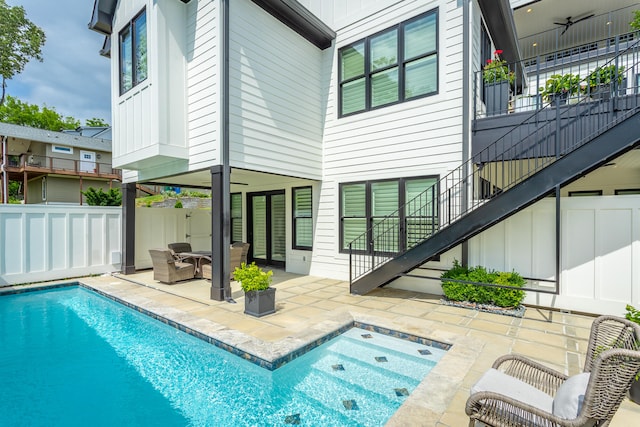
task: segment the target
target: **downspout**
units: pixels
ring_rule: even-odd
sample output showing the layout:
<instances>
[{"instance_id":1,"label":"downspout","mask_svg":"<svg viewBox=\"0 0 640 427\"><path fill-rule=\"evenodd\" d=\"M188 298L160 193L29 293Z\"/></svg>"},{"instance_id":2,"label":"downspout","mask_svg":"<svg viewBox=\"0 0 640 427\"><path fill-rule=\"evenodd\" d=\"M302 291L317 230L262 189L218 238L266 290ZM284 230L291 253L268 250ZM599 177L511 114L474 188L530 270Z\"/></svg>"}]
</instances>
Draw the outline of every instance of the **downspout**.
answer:
<instances>
[{"instance_id":1,"label":"downspout","mask_svg":"<svg viewBox=\"0 0 640 427\"><path fill-rule=\"evenodd\" d=\"M463 20L463 45L462 80L463 84L462 91L463 106L462 117L462 162L466 163L470 155L470 146L471 140L470 135L471 107L470 100L471 86L470 81L472 77L470 62L471 61L470 54L470 6L471 0L458 0L458 6L462 2L463 12L462 18ZM468 265L468 239L461 244L461 260L463 265ZM462 208L463 212L467 210L468 206L468 200L470 192L468 190L471 183L467 182L464 188L462 200ZM471 176L468 170L463 171L467 177ZM474 104L476 99L473 99Z\"/></svg>"},{"instance_id":2,"label":"downspout","mask_svg":"<svg viewBox=\"0 0 640 427\"><path fill-rule=\"evenodd\" d=\"M0 165L0 170L2 173L2 203L7 205L8 201L8 175L5 167L7 159L7 136L2 136L2 161Z\"/></svg>"}]
</instances>

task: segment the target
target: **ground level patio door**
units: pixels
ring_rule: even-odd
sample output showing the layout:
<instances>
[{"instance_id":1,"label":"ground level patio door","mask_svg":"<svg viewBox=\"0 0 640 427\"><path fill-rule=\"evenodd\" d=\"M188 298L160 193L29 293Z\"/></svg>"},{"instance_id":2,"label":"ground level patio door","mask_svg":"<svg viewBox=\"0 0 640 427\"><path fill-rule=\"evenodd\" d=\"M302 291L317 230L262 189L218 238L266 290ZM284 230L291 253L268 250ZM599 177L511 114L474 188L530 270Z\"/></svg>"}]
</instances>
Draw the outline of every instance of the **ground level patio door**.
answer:
<instances>
[{"instance_id":1,"label":"ground level patio door","mask_svg":"<svg viewBox=\"0 0 640 427\"><path fill-rule=\"evenodd\" d=\"M248 242L251 244L249 254L250 261L254 261L258 264L271 265L284 268L286 257L286 223L285 194L284 189L266 192L252 193L247 193L247 208Z\"/></svg>"}]
</instances>

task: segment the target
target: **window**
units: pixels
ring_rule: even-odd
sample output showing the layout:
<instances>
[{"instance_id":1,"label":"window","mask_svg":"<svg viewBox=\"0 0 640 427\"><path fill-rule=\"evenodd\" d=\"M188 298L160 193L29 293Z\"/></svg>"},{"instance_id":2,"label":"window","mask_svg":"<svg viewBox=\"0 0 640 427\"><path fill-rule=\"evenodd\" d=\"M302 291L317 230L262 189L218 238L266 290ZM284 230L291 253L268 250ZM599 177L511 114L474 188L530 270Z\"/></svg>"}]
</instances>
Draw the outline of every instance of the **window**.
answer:
<instances>
[{"instance_id":1,"label":"window","mask_svg":"<svg viewBox=\"0 0 640 427\"><path fill-rule=\"evenodd\" d=\"M339 54L339 116L344 116L437 93L438 88L437 21L437 9L436 9L362 40L340 49Z\"/></svg>"},{"instance_id":2,"label":"window","mask_svg":"<svg viewBox=\"0 0 640 427\"><path fill-rule=\"evenodd\" d=\"M616 195L640 195L640 189L616 189L614 193Z\"/></svg>"},{"instance_id":3,"label":"window","mask_svg":"<svg viewBox=\"0 0 640 427\"><path fill-rule=\"evenodd\" d=\"M312 187L300 187L292 189L293 207L293 249L312 250L313 233L312 210Z\"/></svg>"},{"instance_id":4,"label":"window","mask_svg":"<svg viewBox=\"0 0 640 427\"><path fill-rule=\"evenodd\" d=\"M230 221L231 229L230 236L232 242L243 242L243 237L242 233L243 229L242 224L242 193L233 193L230 195L231 211L231 216Z\"/></svg>"},{"instance_id":5,"label":"window","mask_svg":"<svg viewBox=\"0 0 640 427\"><path fill-rule=\"evenodd\" d=\"M71 147L62 146L52 145L51 151L55 153L73 154L73 148Z\"/></svg>"},{"instance_id":6,"label":"window","mask_svg":"<svg viewBox=\"0 0 640 427\"><path fill-rule=\"evenodd\" d=\"M369 251L369 242L373 242L373 251L396 253L411 247L436 231L438 223L438 177L419 177L391 180L340 184L340 222L341 252L348 251L350 242L367 233L366 239L357 240L353 249L360 251ZM373 236L370 227L386 219L388 226L378 231L378 236Z\"/></svg>"},{"instance_id":7,"label":"window","mask_svg":"<svg viewBox=\"0 0 640 427\"><path fill-rule=\"evenodd\" d=\"M582 191L571 191L568 193L569 197L586 196L602 196L603 194L602 190L586 190Z\"/></svg>"},{"instance_id":8,"label":"window","mask_svg":"<svg viewBox=\"0 0 640 427\"><path fill-rule=\"evenodd\" d=\"M144 10L134 18L119 34L120 56L120 93L122 94L126 92L143 81L147 79L147 45L146 22L146 11Z\"/></svg>"}]
</instances>

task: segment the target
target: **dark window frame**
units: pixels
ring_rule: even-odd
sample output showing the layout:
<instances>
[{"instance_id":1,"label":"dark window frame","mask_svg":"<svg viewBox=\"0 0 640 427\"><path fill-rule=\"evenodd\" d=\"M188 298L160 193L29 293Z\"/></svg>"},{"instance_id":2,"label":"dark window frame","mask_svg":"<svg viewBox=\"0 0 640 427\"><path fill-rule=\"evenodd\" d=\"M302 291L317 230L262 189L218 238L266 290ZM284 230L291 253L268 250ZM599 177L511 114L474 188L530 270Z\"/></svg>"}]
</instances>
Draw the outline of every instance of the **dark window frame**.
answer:
<instances>
[{"instance_id":1,"label":"dark window frame","mask_svg":"<svg viewBox=\"0 0 640 427\"><path fill-rule=\"evenodd\" d=\"M313 248L313 246L305 246L297 245L297 232L296 234L297 226L296 228L298 218L309 218L312 220L311 225L311 234L313 240L313 190L312 186L303 186L299 187L293 187L291 192L292 202L292 249L299 250L306 250L311 251ZM305 190L307 189L310 191L312 207L311 205L311 211L308 216L296 216L296 199L295 195L297 190Z\"/></svg>"},{"instance_id":2,"label":"dark window frame","mask_svg":"<svg viewBox=\"0 0 640 427\"><path fill-rule=\"evenodd\" d=\"M435 8L364 38L351 43L342 47L338 50L338 118L346 117L430 96L437 95L439 91L439 69L440 61L439 38L439 7ZM405 43L404 36L404 28L408 25L430 15L435 15L435 49L411 58L407 60L404 56ZM410 97L405 97L406 65L435 55L436 59L436 90ZM395 65L389 65L372 71L370 65L370 48L372 39L394 30L397 31L397 56ZM394 68L398 69L398 100L372 107L372 76ZM365 104L364 109L343 114L343 86L364 77L365 81ZM342 80L342 52L364 42L364 73Z\"/></svg>"},{"instance_id":3,"label":"dark window frame","mask_svg":"<svg viewBox=\"0 0 640 427\"><path fill-rule=\"evenodd\" d=\"M640 193L640 188L632 188L628 189L618 189L614 190L614 194L617 195L639 195Z\"/></svg>"},{"instance_id":4,"label":"dark window frame","mask_svg":"<svg viewBox=\"0 0 640 427\"><path fill-rule=\"evenodd\" d=\"M569 191L568 196L570 197L591 196L602 196L604 191L600 190L582 190L580 191Z\"/></svg>"},{"instance_id":5,"label":"dark window frame","mask_svg":"<svg viewBox=\"0 0 640 427\"><path fill-rule=\"evenodd\" d=\"M118 34L118 43L119 47L118 54L119 62L118 66L119 76L119 85L120 95L124 94L146 80L148 77L148 68L145 73L144 78L140 79L139 78L137 70L138 66L138 61L136 53L137 49L136 36L136 24L141 16L145 15L145 27L147 24L146 5L142 10L135 15L120 31ZM123 36L128 34L131 39L131 47L130 51L131 57L131 87L127 88L124 87L124 78L123 65L125 61L123 50ZM148 42L147 44L147 57L148 55Z\"/></svg>"},{"instance_id":6,"label":"dark window frame","mask_svg":"<svg viewBox=\"0 0 640 427\"><path fill-rule=\"evenodd\" d=\"M413 181L425 179L435 179L435 196L438 200L433 206L438 210L434 216L437 220L438 225L441 221L440 216L440 206L439 175L423 175L407 177L374 180L364 180L339 183L339 190L338 194L339 200L339 253L349 254L349 248L343 246L344 238L344 218L365 218L366 222L365 228L367 233L367 250L354 250L355 253L365 254L370 253L369 244L372 239L371 232L371 228L376 217L372 216L372 209L373 207L371 193L372 184L384 182L398 182L398 205L399 215L397 216L400 229L398 236L398 243L399 253L405 250L407 240L406 229L407 219L417 217L406 215L405 209L399 209L404 207L408 201L406 198L406 185L408 181ZM365 217L345 217L342 215L343 211L343 187L349 185L358 185L365 184ZM383 252L376 251L377 255Z\"/></svg>"},{"instance_id":7,"label":"dark window frame","mask_svg":"<svg viewBox=\"0 0 640 427\"><path fill-rule=\"evenodd\" d=\"M240 217L233 217L233 209L230 209L230 234L231 242L233 243L238 241L242 242L242 236L240 240L234 240L233 232L234 228L234 223L239 220L240 224L241 234L244 227L242 222L243 218L242 211L243 201L241 192L230 193L230 206L233 207L233 200L232 202L233 196L240 197L240 201L241 205L240 210Z\"/></svg>"}]
</instances>

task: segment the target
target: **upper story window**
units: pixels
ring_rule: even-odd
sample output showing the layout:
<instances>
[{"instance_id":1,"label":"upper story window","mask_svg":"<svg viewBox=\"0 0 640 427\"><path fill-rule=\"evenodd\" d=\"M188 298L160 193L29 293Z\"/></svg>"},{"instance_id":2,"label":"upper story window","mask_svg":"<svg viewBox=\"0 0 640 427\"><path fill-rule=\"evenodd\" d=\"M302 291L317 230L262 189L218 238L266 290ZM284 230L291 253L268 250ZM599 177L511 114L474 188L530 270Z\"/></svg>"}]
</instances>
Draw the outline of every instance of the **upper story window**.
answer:
<instances>
[{"instance_id":1,"label":"upper story window","mask_svg":"<svg viewBox=\"0 0 640 427\"><path fill-rule=\"evenodd\" d=\"M122 94L129 90L143 81L147 79L147 42L146 19L146 10L143 10L126 26L122 30L119 35L120 57L120 93Z\"/></svg>"},{"instance_id":2,"label":"upper story window","mask_svg":"<svg viewBox=\"0 0 640 427\"><path fill-rule=\"evenodd\" d=\"M437 8L426 13L347 46L339 49L339 116L345 116L437 93L438 89L438 41Z\"/></svg>"}]
</instances>

